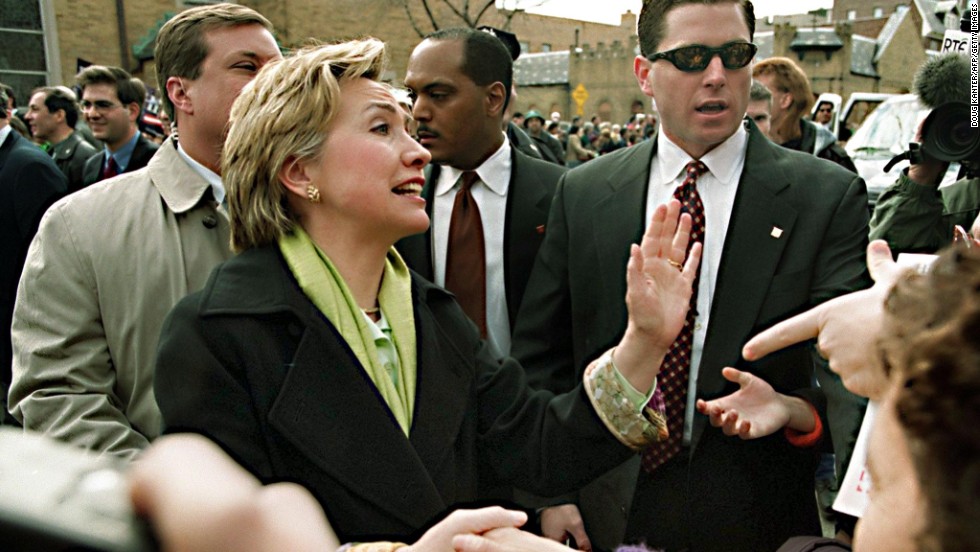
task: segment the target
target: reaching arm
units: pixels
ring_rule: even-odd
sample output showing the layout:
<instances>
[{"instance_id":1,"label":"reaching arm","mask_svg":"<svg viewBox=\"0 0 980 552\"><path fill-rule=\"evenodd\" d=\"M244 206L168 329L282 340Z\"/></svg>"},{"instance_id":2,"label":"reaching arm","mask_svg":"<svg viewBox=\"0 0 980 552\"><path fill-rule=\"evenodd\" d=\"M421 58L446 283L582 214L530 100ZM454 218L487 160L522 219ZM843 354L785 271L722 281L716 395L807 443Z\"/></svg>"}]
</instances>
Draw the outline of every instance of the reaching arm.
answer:
<instances>
[{"instance_id":1,"label":"reaching arm","mask_svg":"<svg viewBox=\"0 0 980 552\"><path fill-rule=\"evenodd\" d=\"M893 262L887 243L876 241L868 245L867 264L875 283L873 287L836 298L776 325L752 338L743 349L743 356L748 360L756 360L785 347L811 339L817 338L817 348L821 355L828 359L831 370L840 375L846 388L856 394L878 400L886 388L887 380L874 344L879 336L884 314L884 301L888 291L903 271Z\"/></svg>"}]
</instances>

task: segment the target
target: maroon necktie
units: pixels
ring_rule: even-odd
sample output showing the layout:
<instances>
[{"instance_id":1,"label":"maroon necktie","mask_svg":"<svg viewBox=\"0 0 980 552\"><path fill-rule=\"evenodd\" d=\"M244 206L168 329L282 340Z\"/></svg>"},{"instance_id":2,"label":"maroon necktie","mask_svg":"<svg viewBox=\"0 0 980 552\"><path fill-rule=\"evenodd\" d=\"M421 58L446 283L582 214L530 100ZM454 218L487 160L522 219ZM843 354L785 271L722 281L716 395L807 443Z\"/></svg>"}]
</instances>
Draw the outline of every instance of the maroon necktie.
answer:
<instances>
[{"instance_id":1,"label":"maroon necktie","mask_svg":"<svg viewBox=\"0 0 980 552\"><path fill-rule=\"evenodd\" d=\"M112 156L110 156L106 167L104 168L102 178L103 180L111 178L118 175L119 173L117 164Z\"/></svg>"},{"instance_id":2,"label":"maroon necktie","mask_svg":"<svg viewBox=\"0 0 980 552\"><path fill-rule=\"evenodd\" d=\"M461 185L455 196L449 231L447 257L445 275L445 288L455 294L457 301L465 313L478 325L482 338L487 336L486 315L486 271L484 234L479 209L470 191L474 183L479 182L479 178L475 171L465 171L460 179Z\"/></svg>"},{"instance_id":3,"label":"maroon necktie","mask_svg":"<svg viewBox=\"0 0 980 552\"><path fill-rule=\"evenodd\" d=\"M667 440L655 443L645 450L642 457L642 464L645 471L651 472L674 456L681 450L693 343L693 333L696 314L696 306L700 269L700 265L695 279L689 309L684 326L665 357L657 380L665 406L669 436ZM695 241L703 243L705 231L704 207L696 186L697 178L709 170L701 161L691 161L686 168L686 179L674 192L674 198L681 202L681 211L691 214L692 226L688 252Z\"/></svg>"}]
</instances>

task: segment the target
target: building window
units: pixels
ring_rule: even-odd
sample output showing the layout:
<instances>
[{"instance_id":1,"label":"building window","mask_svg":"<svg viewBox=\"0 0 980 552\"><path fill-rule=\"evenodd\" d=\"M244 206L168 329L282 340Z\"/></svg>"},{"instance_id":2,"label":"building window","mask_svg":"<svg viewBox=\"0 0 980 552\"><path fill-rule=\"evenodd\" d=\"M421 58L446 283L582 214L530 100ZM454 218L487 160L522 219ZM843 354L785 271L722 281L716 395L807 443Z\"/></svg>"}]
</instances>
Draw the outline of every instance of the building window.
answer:
<instances>
[{"instance_id":1,"label":"building window","mask_svg":"<svg viewBox=\"0 0 980 552\"><path fill-rule=\"evenodd\" d=\"M884 8L876 6L877 7L874 7L872 12L872 16L876 18L879 18L884 16Z\"/></svg>"},{"instance_id":2,"label":"building window","mask_svg":"<svg viewBox=\"0 0 980 552\"><path fill-rule=\"evenodd\" d=\"M544 52L551 52L552 50L552 45L547 43L543 43L541 46L541 51Z\"/></svg>"},{"instance_id":3,"label":"building window","mask_svg":"<svg viewBox=\"0 0 980 552\"><path fill-rule=\"evenodd\" d=\"M8 0L0 0L0 81L14 88L18 106L26 105L30 93L34 88L47 85L47 58L40 1Z\"/></svg>"},{"instance_id":4,"label":"building window","mask_svg":"<svg viewBox=\"0 0 980 552\"><path fill-rule=\"evenodd\" d=\"M847 20L855 20L857 17L857 11L852 9L847 11Z\"/></svg>"},{"instance_id":5,"label":"building window","mask_svg":"<svg viewBox=\"0 0 980 552\"><path fill-rule=\"evenodd\" d=\"M525 54L530 52L530 46L529 42L525 41L519 41L520 48L521 54Z\"/></svg>"}]
</instances>

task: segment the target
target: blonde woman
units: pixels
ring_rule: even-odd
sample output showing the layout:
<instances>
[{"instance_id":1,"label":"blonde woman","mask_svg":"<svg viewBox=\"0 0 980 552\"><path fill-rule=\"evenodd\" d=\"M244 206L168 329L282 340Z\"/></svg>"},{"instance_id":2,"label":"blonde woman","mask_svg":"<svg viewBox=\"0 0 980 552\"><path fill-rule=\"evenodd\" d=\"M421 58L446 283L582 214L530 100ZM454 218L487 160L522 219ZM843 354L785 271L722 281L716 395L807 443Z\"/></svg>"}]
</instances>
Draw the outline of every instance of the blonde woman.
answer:
<instances>
[{"instance_id":1,"label":"blonde woman","mask_svg":"<svg viewBox=\"0 0 980 552\"><path fill-rule=\"evenodd\" d=\"M420 194L428 153L406 131L408 120L389 87L376 81L383 70L384 45L375 39L305 49L262 70L234 104L221 170L228 194L233 248L241 254L218 267L203 290L184 299L171 313L162 333L155 389L168 432L195 432L211 438L264 483L287 480L303 484L323 507L341 542L409 541L456 506L488 498L483 490L502 480L548 495L571 491L664 435L663 411L644 405L658 403L655 379L663 357L683 324L701 248L696 243L686 255L691 219L675 203L659 207L641 245L633 245L629 272L629 328L617 347L592 364L581 387L562 397L528 391L521 367L511 359L497 363L450 293L411 274L392 245L400 238L424 231L429 223ZM449 546L446 540L416 544L420 550L438 550Z\"/></svg>"}]
</instances>

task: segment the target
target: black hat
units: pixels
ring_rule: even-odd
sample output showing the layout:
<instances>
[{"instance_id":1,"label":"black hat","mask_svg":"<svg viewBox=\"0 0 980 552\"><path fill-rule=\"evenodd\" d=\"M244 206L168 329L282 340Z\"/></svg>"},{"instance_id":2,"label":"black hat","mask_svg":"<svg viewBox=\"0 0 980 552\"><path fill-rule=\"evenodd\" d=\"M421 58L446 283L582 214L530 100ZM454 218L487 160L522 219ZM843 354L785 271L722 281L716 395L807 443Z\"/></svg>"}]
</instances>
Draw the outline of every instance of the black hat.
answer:
<instances>
[{"instance_id":1,"label":"black hat","mask_svg":"<svg viewBox=\"0 0 980 552\"><path fill-rule=\"evenodd\" d=\"M484 25L477 28L478 30L486 32L497 37L504 45L510 53L512 60L517 60L521 53L521 48L516 35L510 32Z\"/></svg>"}]
</instances>

